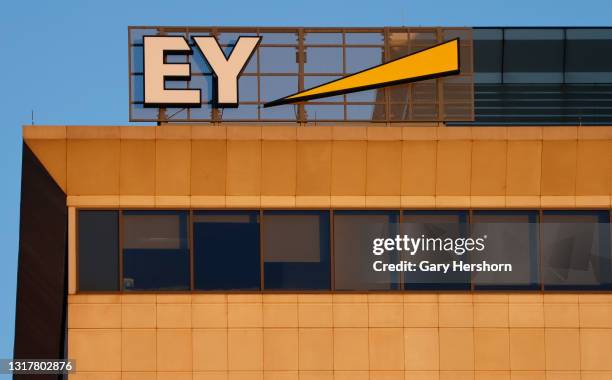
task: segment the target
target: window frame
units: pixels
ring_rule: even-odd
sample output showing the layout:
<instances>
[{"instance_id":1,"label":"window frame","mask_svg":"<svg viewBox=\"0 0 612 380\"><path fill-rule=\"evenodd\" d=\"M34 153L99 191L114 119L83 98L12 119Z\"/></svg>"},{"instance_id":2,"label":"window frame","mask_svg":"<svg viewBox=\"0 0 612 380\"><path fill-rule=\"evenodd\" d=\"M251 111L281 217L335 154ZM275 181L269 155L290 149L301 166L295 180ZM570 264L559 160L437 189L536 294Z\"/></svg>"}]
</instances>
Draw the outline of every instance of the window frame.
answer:
<instances>
[{"instance_id":1,"label":"window frame","mask_svg":"<svg viewBox=\"0 0 612 380\"><path fill-rule=\"evenodd\" d=\"M263 214L263 210L251 209L199 209L190 209L190 218L189 220L191 233L190 236L190 259L191 287L190 291L196 293L223 293L228 292L245 293L262 292L264 282L263 267L263 241L262 243L263 227L262 218ZM196 283L195 253L194 249L195 233L194 228L196 223L195 218L199 212L202 215L218 213L220 214L225 212L229 215L238 215L242 213L245 215L251 214L256 215L259 234L259 289L253 289L249 290L245 289L201 289L197 288Z\"/></svg>"},{"instance_id":2,"label":"window frame","mask_svg":"<svg viewBox=\"0 0 612 380\"><path fill-rule=\"evenodd\" d=\"M119 259L120 264L119 281L119 292L127 294L141 294L164 293L181 293L192 292L194 288L193 285L193 239L192 235L193 231L192 210L187 208L117 208L119 220ZM124 279L125 270L124 263L125 238L124 233L124 217L126 212L168 212L185 213L187 218L186 235L187 233L187 254L188 268L187 272L189 277L187 282L190 289L177 291L170 291L158 289L144 290L126 290Z\"/></svg>"},{"instance_id":3,"label":"window frame","mask_svg":"<svg viewBox=\"0 0 612 380\"><path fill-rule=\"evenodd\" d=\"M236 294L331 293L345 294L350 293L395 293L418 292L452 293L458 291L447 289L421 289L413 287L406 288L403 278L398 289L374 290L337 290L335 285L334 214L338 211L342 212L349 211L361 212L392 211L399 213L399 223L405 222L405 212L467 212L467 228L471 231L473 220L473 212L482 211L506 213L510 211L523 212L535 212L537 216L537 225L538 241L537 258L539 265L539 279L536 287L527 286L475 286L474 280L468 289L463 289L459 291L472 293L487 292L507 292L511 291L548 293L592 291L599 292L610 292L612 287L595 285L591 287L569 286L561 288L545 288L543 279L542 238L541 226L544 213L548 211L577 212L598 212L607 213L611 239L609 256L612 262L612 209L604 208L545 209L539 208L444 208L418 209L383 207L374 209L364 208L289 208L285 209L263 208L239 208L235 209L219 208L162 208L82 207L74 207L75 212L73 229L68 231L74 238L74 252L75 288L76 294L225 294L232 293ZM318 290L292 290L266 289L264 285L264 243L263 238L264 220L263 215L264 211L324 211L329 213L330 271L330 289ZM230 211L257 212L260 219L259 227L260 231L260 290L196 290L194 284L195 277L193 261L194 257L193 245L194 235L194 213L199 211L225 212ZM188 240L187 245L189 260L190 289L181 291L149 290L125 291L123 287L123 251L124 247L123 218L125 211L187 211L187 222ZM118 249L119 275L119 290L111 291L82 291L79 286L79 253L80 249L79 234L79 211L114 211L118 212L119 245Z\"/></svg>"},{"instance_id":4,"label":"window frame","mask_svg":"<svg viewBox=\"0 0 612 380\"><path fill-rule=\"evenodd\" d=\"M333 266L332 260L334 259L333 252L333 224L332 209L261 209L260 220L261 231L260 240L261 247L260 251L261 271L261 289L272 292L277 291L295 292L324 291L330 291L335 288ZM320 217L324 220L327 215L327 246L327 254L326 261L329 261L328 265L329 275L329 289L304 289L300 290L292 289L280 289L266 288L265 283L265 268L266 264L265 257L265 236L264 232L265 224L265 218L267 211L271 216L276 215L288 214L315 215Z\"/></svg>"},{"instance_id":5,"label":"window frame","mask_svg":"<svg viewBox=\"0 0 612 380\"><path fill-rule=\"evenodd\" d=\"M590 291L612 291L612 282L607 284L583 285L547 284L544 277L545 273L544 260L544 252L542 247L543 237L542 229L538 228L540 236L540 244L538 253L540 262L540 291L545 292ZM583 215L589 213L595 215L599 213L603 214L607 212L608 233L610 239L608 247L608 256L611 266L608 270L610 271L609 275L612 275L612 209L597 209L581 208L579 209L545 209L540 210L539 222L541 226L546 214L553 216L556 215L572 215L572 213Z\"/></svg>"},{"instance_id":6,"label":"window frame","mask_svg":"<svg viewBox=\"0 0 612 380\"><path fill-rule=\"evenodd\" d=\"M122 255L120 251L122 247L121 218L122 211L120 209L110 208L75 208L74 219L74 231L68 231L69 236L73 232L74 240L74 257L75 261L74 265L75 275L75 281L74 288L77 293L90 294L118 293L123 291L121 286L123 281L121 277L122 273L122 263L121 261ZM117 213L117 238L118 242L117 247L118 272L117 275L118 279L117 290L96 291L90 290L82 291L80 288L80 261L79 257L80 247L80 211L113 211ZM68 260L70 260L70 255L68 255Z\"/></svg>"}]
</instances>

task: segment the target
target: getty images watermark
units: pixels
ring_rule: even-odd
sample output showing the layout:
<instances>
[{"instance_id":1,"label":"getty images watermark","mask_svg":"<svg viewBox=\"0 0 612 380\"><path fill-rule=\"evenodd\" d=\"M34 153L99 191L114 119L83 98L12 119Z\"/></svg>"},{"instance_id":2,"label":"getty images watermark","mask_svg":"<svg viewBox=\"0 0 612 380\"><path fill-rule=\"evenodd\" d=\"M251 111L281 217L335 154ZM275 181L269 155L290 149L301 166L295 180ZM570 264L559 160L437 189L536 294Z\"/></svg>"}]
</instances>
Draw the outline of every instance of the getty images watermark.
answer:
<instances>
[{"instance_id":1,"label":"getty images watermark","mask_svg":"<svg viewBox=\"0 0 612 380\"><path fill-rule=\"evenodd\" d=\"M468 260L461 260L449 258L434 257L430 255L452 255L460 257L466 254L478 255L485 251L487 235L474 238L434 238L423 235L416 237L398 234L393 238L373 238L372 243L372 252L374 256L379 257L386 253L400 254L403 258L409 255L407 259L394 263L387 263L382 260L373 260L372 269L376 272L436 272L445 274L451 272L512 272L512 264L506 263L490 263L485 260L477 262L464 262ZM420 254L427 254L428 259L416 260ZM470 261L475 261L472 257Z\"/></svg>"}]
</instances>

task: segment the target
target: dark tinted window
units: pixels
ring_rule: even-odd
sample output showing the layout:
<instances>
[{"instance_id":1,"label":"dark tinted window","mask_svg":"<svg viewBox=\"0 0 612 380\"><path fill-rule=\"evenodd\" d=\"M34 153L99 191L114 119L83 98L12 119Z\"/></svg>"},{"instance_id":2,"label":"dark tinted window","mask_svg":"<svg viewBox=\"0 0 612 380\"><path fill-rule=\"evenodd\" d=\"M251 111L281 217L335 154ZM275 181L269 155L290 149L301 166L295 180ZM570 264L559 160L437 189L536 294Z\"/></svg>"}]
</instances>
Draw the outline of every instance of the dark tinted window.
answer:
<instances>
[{"instance_id":1,"label":"dark tinted window","mask_svg":"<svg viewBox=\"0 0 612 380\"><path fill-rule=\"evenodd\" d=\"M380 238L394 237L399 231L399 211L335 211L334 216L334 262L335 290L380 290L399 289L400 279L399 272L374 272L373 267L374 260L379 260L387 264L399 262L399 256L390 252L381 256L373 256L372 251L373 239Z\"/></svg>"},{"instance_id":2,"label":"dark tinted window","mask_svg":"<svg viewBox=\"0 0 612 380\"><path fill-rule=\"evenodd\" d=\"M503 62L504 72L504 83L563 83L564 51L564 31L560 29L505 29L505 36Z\"/></svg>"},{"instance_id":3,"label":"dark tinted window","mask_svg":"<svg viewBox=\"0 0 612 380\"><path fill-rule=\"evenodd\" d=\"M609 288L611 284L610 243L609 211L544 211L541 227L542 243L543 277L545 289L566 288L584 289L593 288Z\"/></svg>"},{"instance_id":4,"label":"dark tinted window","mask_svg":"<svg viewBox=\"0 0 612 380\"><path fill-rule=\"evenodd\" d=\"M78 212L78 272L78 290L83 291L116 291L119 287L119 244L118 211L87 211L83 210Z\"/></svg>"},{"instance_id":5,"label":"dark tinted window","mask_svg":"<svg viewBox=\"0 0 612 380\"><path fill-rule=\"evenodd\" d=\"M501 76L503 65L503 29L476 29L473 31L474 45L474 68L475 82L480 83L501 83Z\"/></svg>"},{"instance_id":6,"label":"dark tinted window","mask_svg":"<svg viewBox=\"0 0 612 380\"><path fill-rule=\"evenodd\" d=\"M474 121L466 124L494 125L610 125L612 117L612 28L474 28ZM447 105L446 113L452 115Z\"/></svg>"},{"instance_id":7,"label":"dark tinted window","mask_svg":"<svg viewBox=\"0 0 612 380\"><path fill-rule=\"evenodd\" d=\"M566 34L567 39L566 44L566 82L571 83L612 83L612 29L567 29Z\"/></svg>"},{"instance_id":8,"label":"dark tinted window","mask_svg":"<svg viewBox=\"0 0 612 380\"><path fill-rule=\"evenodd\" d=\"M126 211L123 215L123 249L124 275L123 284L125 290L186 290L190 289L189 270L188 227L188 211Z\"/></svg>"},{"instance_id":9,"label":"dark tinted window","mask_svg":"<svg viewBox=\"0 0 612 380\"><path fill-rule=\"evenodd\" d=\"M471 223L471 234L473 238L485 238L485 247L482 252L472 254L478 257L477 261L492 264L509 264L513 267L511 271L482 271L473 273L473 280L477 289L539 289L539 231L537 221L539 214L535 211L474 211Z\"/></svg>"},{"instance_id":10,"label":"dark tinted window","mask_svg":"<svg viewBox=\"0 0 612 380\"><path fill-rule=\"evenodd\" d=\"M259 211L202 211L194 213L194 262L195 288L205 290L260 290L260 238Z\"/></svg>"},{"instance_id":11,"label":"dark tinted window","mask_svg":"<svg viewBox=\"0 0 612 380\"><path fill-rule=\"evenodd\" d=\"M450 239L465 238L469 236L468 216L466 211L405 211L402 226L402 233L415 238L421 237L433 239ZM448 273L427 271L418 271L405 274L405 289L469 289L471 274L465 271L449 271ZM454 261L465 263L470 263L471 253L459 255L452 253L435 250L439 247L433 242L429 245L434 248L417 254L421 257L417 261L426 261L430 264L450 264ZM404 256L404 260L410 260L408 256Z\"/></svg>"},{"instance_id":12,"label":"dark tinted window","mask_svg":"<svg viewBox=\"0 0 612 380\"><path fill-rule=\"evenodd\" d=\"M264 289L309 290L321 290L330 289L330 248L329 211L266 211L264 215Z\"/></svg>"}]
</instances>

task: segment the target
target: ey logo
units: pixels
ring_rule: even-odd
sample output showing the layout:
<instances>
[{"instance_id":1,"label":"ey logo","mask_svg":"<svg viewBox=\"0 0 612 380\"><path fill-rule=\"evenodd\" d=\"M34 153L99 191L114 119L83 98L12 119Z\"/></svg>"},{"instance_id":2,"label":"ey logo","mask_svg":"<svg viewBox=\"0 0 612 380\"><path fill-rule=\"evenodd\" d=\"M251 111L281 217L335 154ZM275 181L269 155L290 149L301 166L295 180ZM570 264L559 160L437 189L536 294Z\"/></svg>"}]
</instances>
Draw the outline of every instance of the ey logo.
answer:
<instances>
[{"instance_id":1,"label":"ey logo","mask_svg":"<svg viewBox=\"0 0 612 380\"><path fill-rule=\"evenodd\" d=\"M458 74L460 70L459 63L459 39L453 39L341 78L264 104L265 107L287 104L411 82ZM168 89L165 81L178 80L191 80L191 63L167 63L167 56L171 54L193 54L192 50L185 38L178 36L144 36L144 105L150 107L198 107L201 103L201 91L197 89ZM211 67L213 75L213 107L237 107L239 102L238 80L260 42L262 37L240 36L230 54L226 56L214 36L192 37L195 45Z\"/></svg>"}]
</instances>

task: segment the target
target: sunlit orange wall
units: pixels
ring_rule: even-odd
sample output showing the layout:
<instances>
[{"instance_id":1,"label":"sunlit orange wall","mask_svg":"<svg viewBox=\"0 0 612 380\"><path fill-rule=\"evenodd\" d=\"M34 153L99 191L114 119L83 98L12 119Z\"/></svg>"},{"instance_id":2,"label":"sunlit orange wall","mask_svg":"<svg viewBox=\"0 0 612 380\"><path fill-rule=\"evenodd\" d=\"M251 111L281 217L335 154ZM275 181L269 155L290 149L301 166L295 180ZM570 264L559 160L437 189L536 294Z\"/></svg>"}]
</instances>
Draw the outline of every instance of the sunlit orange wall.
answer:
<instances>
[{"instance_id":1,"label":"sunlit orange wall","mask_svg":"<svg viewBox=\"0 0 612 380\"><path fill-rule=\"evenodd\" d=\"M612 376L612 295L578 294L421 294L287 295L73 295L69 297L69 358L76 358L79 371L72 379L136 380L169 379L239 379L328 380L407 379L545 379L549 380L608 379Z\"/></svg>"},{"instance_id":2,"label":"sunlit orange wall","mask_svg":"<svg viewBox=\"0 0 612 380\"><path fill-rule=\"evenodd\" d=\"M24 139L66 192L69 206L145 207L369 207L440 207L530 207L610 207L612 160L612 127L376 127L182 126L171 125L158 127L25 127Z\"/></svg>"}]
</instances>

